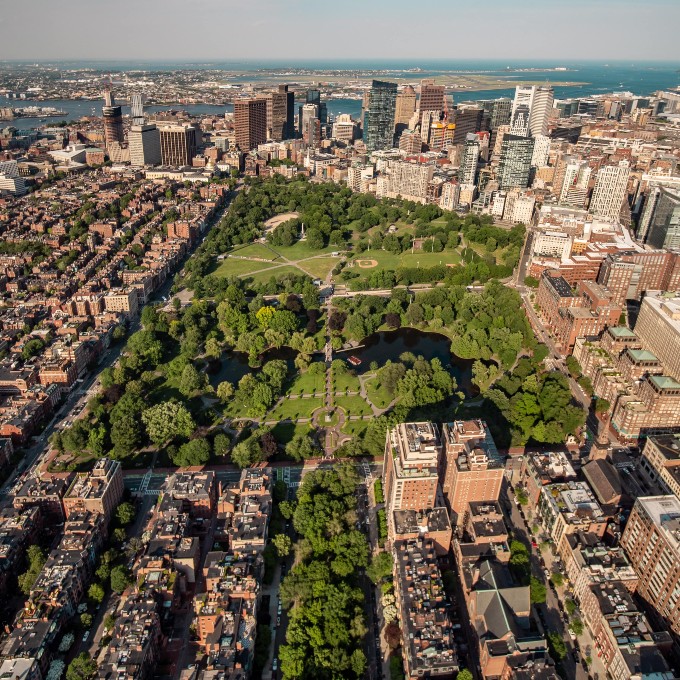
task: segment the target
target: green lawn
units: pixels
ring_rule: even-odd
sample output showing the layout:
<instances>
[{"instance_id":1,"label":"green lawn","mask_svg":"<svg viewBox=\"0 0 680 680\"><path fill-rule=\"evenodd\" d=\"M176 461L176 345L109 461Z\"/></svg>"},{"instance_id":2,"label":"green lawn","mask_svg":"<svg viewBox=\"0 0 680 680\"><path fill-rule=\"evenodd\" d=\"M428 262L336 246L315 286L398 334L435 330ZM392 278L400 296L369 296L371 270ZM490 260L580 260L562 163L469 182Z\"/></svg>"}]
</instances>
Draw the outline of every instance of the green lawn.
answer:
<instances>
[{"instance_id":1,"label":"green lawn","mask_svg":"<svg viewBox=\"0 0 680 680\"><path fill-rule=\"evenodd\" d=\"M217 276L224 276L222 277L235 276L240 277L262 269L266 269L276 267L274 263L259 262L227 258L218 264L216 269L213 273Z\"/></svg>"},{"instance_id":2,"label":"green lawn","mask_svg":"<svg viewBox=\"0 0 680 680\"><path fill-rule=\"evenodd\" d=\"M341 429L343 433L353 436L357 436L366 430L371 421L367 420L351 421L347 420Z\"/></svg>"},{"instance_id":3,"label":"green lawn","mask_svg":"<svg viewBox=\"0 0 680 680\"><path fill-rule=\"evenodd\" d=\"M268 260L273 260L278 259L279 255L271 248L264 244L258 243L237 247L232 250L230 254L246 257L258 258Z\"/></svg>"},{"instance_id":4,"label":"green lawn","mask_svg":"<svg viewBox=\"0 0 680 680\"><path fill-rule=\"evenodd\" d=\"M284 399L280 405L268 413L265 418L267 421L276 420L284 420L288 419L295 420L299 418L310 418L313 411L323 406L324 400L320 397L316 397L305 399Z\"/></svg>"},{"instance_id":5,"label":"green lawn","mask_svg":"<svg viewBox=\"0 0 680 680\"><path fill-rule=\"evenodd\" d=\"M335 400L336 405L344 409L348 416L365 415L371 415L372 411L369 405L362 397L357 395L358 396L344 396L336 397Z\"/></svg>"},{"instance_id":6,"label":"green lawn","mask_svg":"<svg viewBox=\"0 0 680 680\"><path fill-rule=\"evenodd\" d=\"M445 250L440 253L431 253L420 251L408 251L400 254L396 254L385 251L379 251L371 250L355 256L353 260L374 260L378 262L378 266L373 268L363 268L357 265L352 266L352 272L360 274L369 274L378 268L395 270L400 267L429 267L441 264L460 264L461 256L457 251Z\"/></svg>"},{"instance_id":7,"label":"green lawn","mask_svg":"<svg viewBox=\"0 0 680 680\"><path fill-rule=\"evenodd\" d=\"M386 408L391 401L392 398L386 389L380 385L376 377L366 382L366 390L368 398L373 404L379 408Z\"/></svg>"},{"instance_id":8,"label":"green lawn","mask_svg":"<svg viewBox=\"0 0 680 680\"><path fill-rule=\"evenodd\" d=\"M317 249L310 247L306 241L300 241L289 247L277 246L272 249L288 260L294 261L323 254L329 254L335 251L341 250L341 248L337 246L328 246L322 249Z\"/></svg>"},{"instance_id":9,"label":"green lawn","mask_svg":"<svg viewBox=\"0 0 680 680\"><path fill-rule=\"evenodd\" d=\"M297 424L290 422L280 422L272 428L272 433L277 440L281 445L285 445L292 440L294 436L309 433L312 429L309 424Z\"/></svg>"},{"instance_id":10,"label":"green lawn","mask_svg":"<svg viewBox=\"0 0 680 680\"><path fill-rule=\"evenodd\" d=\"M305 273L298 268L290 265L285 265L283 266L271 266L270 270L260 272L249 277L253 280L254 283L266 283L273 277L277 277L289 274L300 275ZM254 263L258 265L263 263Z\"/></svg>"},{"instance_id":11,"label":"green lawn","mask_svg":"<svg viewBox=\"0 0 680 680\"><path fill-rule=\"evenodd\" d=\"M288 389L286 394L302 394L323 393L325 382L325 374L317 375L313 375L307 371L297 376Z\"/></svg>"},{"instance_id":12,"label":"green lawn","mask_svg":"<svg viewBox=\"0 0 680 680\"><path fill-rule=\"evenodd\" d=\"M358 377L348 372L343 373L334 373L333 378L333 383L334 391L339 392L343 392L347 390L354 392L360 392L360 382Z\"/></svg>"},{"instance_id":13,"label":"green lawn","mask_svg":"<svg viewBox=\"0 0 680 680\"><path fill-rule=\"evenodd\" d=\"M309 273L312 278L318 278L322 280L325 280L327 276L341 260L341 257L322 256L300 262L299 262L298 266L302 268Z\"/></svg>"}]
</instances>

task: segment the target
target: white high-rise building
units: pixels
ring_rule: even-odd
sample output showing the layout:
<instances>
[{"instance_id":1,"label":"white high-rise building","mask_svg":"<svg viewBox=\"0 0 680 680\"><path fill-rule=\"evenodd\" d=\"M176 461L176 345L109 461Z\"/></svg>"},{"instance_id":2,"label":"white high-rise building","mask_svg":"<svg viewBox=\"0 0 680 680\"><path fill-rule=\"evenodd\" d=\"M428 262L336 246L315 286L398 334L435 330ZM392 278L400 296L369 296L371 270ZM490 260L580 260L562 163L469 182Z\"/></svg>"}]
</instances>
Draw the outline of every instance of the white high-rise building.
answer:
<instances>
[{"instance_id":1,"label":"white high-rise building","mask_svg":"<svg viewBox=\"0 0 680 680\"><path fill-rule=\"evenodd\" d=\"M478 137L474 134L468 134L466 139L464 151L461 161L458 174L459 182L463 184L475 184L476 174L478 165L480 150L480 145Z\"/></svg>"},{"instance_id":2,"label":"white high-rise building","mask_svg":"<svg viewBox=\"0 0 680 680\"><path fill-rule=\"evenodd\" d=\"M22 195L27 192L24 178L20 176L18 165L16 160L10 160L8 161L0 161L0 195L4 192L8 192L14 195Z\"/></svg>"},{"instance_id":3,"label":"white high-rise building","mask_svg":"<svg viewBox=\"0 0 680 680\"><path fill-rule=\"evenodd\" d=\"M543 167L548 165L548 161L551 143L549 136L540 134L535 137L534 146L531 163L532 167Z\"/></svg>"},{"instance_id":4,"label":"white high-rise building","mask_svg":"<svg viewBox=\"0 0 680 680\"><path fill-rule=\"evenodd\" d=\"M589 210L594 214L613 219L619 219L621 207L625 197L630 170L628 161L623 160L617 165L603 166L597 173Z\"/></svg>"},{"instance_id":5,"label":"white high-rise building","mask_svg":"<svg viewBox=\"0 0 680 680\"><path fill-rule=\"evenodd\" d=\"M553 107L554 95L552 86L517 86L512 111L511 125L515 130L511 134L523 134L519 131L525 127L532 136L546 135L548 130L548 121Z\"/></svg>"},{"instance_id":6,"label":"white high-rise building","mask_svg":"<svg viewBox=\"0 0 680 680\"><path fill-rule=\"evenodd\" d=\"M405 161L389 161L387 171L387 184L384 196L392 198L399 196L405 199L423 203L426 201L428 184L432 179L434 172L434 165Z\"/></svg>"},{"instance_id":7,"label":"white high-rise building","mask_svg":"<svg viewBox=\"0 0 680 680\"><path fill-rule=\"evenodd\" d=\"M590 178L591 178L592 170L586 161L578 161L567 164L559 199L559 204L576 208L583 208L586 202Z\"/></svg>"},{"instance_id":8,"label":"white high-rise building","mask_svg":"<svg viewBox=\"0 0 680 680\"><path fill-rule=\"evenodd\" d=\"M446 210L454 210L458 206L460 193L460 184L453 182L445 182L442 186L442 192L439 201L439 207Z\"/></svg>"},{"instance_id":9,"label":"white high-rise building","mask_svg":"<svg viewBox=\"0 0 680 680\"><path fill-rule=\"evenodd\" d=\"M128 136L130 159L131 164L135 166L158 165L161 163L161 156L160 133L155 125L132 125L129 132Z\"/></svg>"}]
</instances>

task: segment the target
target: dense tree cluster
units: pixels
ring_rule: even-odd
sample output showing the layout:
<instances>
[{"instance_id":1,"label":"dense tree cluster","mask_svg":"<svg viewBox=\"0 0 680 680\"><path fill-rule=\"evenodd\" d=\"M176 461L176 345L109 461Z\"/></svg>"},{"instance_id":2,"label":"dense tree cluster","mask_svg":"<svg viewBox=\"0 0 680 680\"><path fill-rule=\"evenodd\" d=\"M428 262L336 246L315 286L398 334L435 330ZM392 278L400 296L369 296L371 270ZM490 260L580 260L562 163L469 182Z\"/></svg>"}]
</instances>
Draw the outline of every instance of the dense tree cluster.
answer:
<instances>
[{"instance_id":1,"label":"dense tree cluster","mask_svg":"<svg viewBox=\"0 0 680 680\"><path fill-rule=\"evenodd\" d=\"M366 537L354 527L356 520L356 495L357 475L352 466L341 465L332 470L317 470L306 475L300 488L292 522L300 538L296 545L297 563L282 583L281 596L284 606L291 609L286 641L279 654L283 676L286 680L330 680L336 678L362 678L366 667L366 658L362 650L363 638L367 631L363 607L364 595L356 580L356 569L368 566L369 552Z\"/></svg>"}]
</instances>

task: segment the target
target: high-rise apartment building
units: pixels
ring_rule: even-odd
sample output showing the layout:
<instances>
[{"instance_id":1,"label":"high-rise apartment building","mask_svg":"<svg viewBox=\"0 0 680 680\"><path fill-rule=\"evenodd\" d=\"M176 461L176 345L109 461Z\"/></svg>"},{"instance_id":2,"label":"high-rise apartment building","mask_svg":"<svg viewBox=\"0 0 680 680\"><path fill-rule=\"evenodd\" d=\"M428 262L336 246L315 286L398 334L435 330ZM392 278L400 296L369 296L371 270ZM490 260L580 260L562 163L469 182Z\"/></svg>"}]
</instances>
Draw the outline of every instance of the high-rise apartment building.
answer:
<instances>
[{"instance_id":1,"label":"high-rise apartment building","mask_svg":"<svg viewBox=\"0 0 680 680\"><path fill-rule=\"evenodd\" d=\"M373 80L371 89L368 93L366 110L364 112L364 140L366 147L369 152L388 149L393 147L394 137L394 127L396 107L397 87L395 83Z\"/></svg>"},{"instance_id":2,"label":"high-rise apartment building","mask_svg":"<svg viewBox=\"0 0 680 680\"><path fill-rule=\"evenodd\" d=\"M278 85L278 90L268 94L266 98L267 124L267 137L274 141L280 141L294 138L295 134L294 113L294 93L288 90L289 86L285 84Z\"/></svg>"},{"instance_id":3,"label":"high-rise apartment building","mask_svg":"<svg viewBox=\"0 0 680 680\"><path fill-rule=\"evenodd\" d=\"M384 465L385 495L389 525L393 522L392 513L396 510L426 510L435 506L438 482L438 466L441 449L440 432L435 424L428 422L402 423L387 432Z\"/></svg>"},{"instance_id":4,"label":"high-rise apartment building","mask_svg":"<svg viewBox=\"0 0 680 680\"><path fill-rule=\"evenodd\" d=\"M476 102L477 106L483 108L489 115L489 125L492 130L496 130L500 125L510 125L512 114L513 101L508 98L503 98L494 100L481 100Z\"/></svg>"},{"instance_id":5,"label":"high-rise apartment building","mask_svg":"<svg viewBox=\"0 0 680 680\"><path fill-rule=\"evenodd\" d=\"M486 424L480 420L473 421L457 421L443 424L443 434L444 452L440 459L440 478L443 493L451 515L451 522L459 525L463 523L468 506L472 502L497 501L499 497L504 473L504 458L498 451Z\"/></svg>"},{"instance_id":6,"label":"high-rise apartment building","mask_svg":"<svg viewBox=\"0 0 680 680\"><path fill-rule=\"evenodd\" d=\"M160 132L155 124L147 125L142 124L138 125L133 124L130 129L128 137L130 156L130 161L133 166L158 165L162 162L162 158L160 140Z\"/></svg>"},{"instance_id":7,"label":"high-rise apartment building","mask_svg":"<svg viewBox=\"0 0 680 680\"><path fill-rule=\"evenodd\" d=\"M518 188L528 188L530 179L531 163L534 146L534 139L510 134L505 134L503 139L498 170L499 189Z\"/></svg>"},{"instance_id":8,"label":"high-rise apartment building","mask_svg":"<svg viewBox=\"0 0 680 680\"><path fill-rule=\"evenodd\" d=\"M588 191L592 170L587 162L575 160L566 164L559 199L559 204L576 208L584 208L587 199Z\"/></svg>"},{"instance_id":9,"label":"high-rise apartment building","mask_svg":"<svg viewBox=\"0 0 680 680\"><path fill-rule=\"evenodd\" d=\"M548 165L548 161L551 145L550 138L545 135L538 135L534 137L534 146L531 163L532 167L543 167Z\"/></svg>"},{"instance_id":10,"label":"high-rise apartment building","mask_svg":"<svg viewBox=\"0 0 680 680\"><path fill-rule=\"evenodd\" d=\"M611 165L603 166L597 173L589 210L594 214L612 219L618 219L622 205L625 199L630 169L628 161L622 161L617 165Z\"/></svg>"},{"instance_id":11,"label":"high-rise apartment building","mask_svg":"<svg viewBox=\"0 0 680 680\"><path fill-rule=\"evenodd\" d=\"M548 123L553 106L554 94L552 87L548 86L517 86L513 103L511 125L517 130L513 130L513 134L522 134L521 130L526 130L526 134L533 136L546 135L548 130Z\"/></svg>"},{"instance_id":12,"label":"high-rise apartment building","mask_svg":"<svg viewBox=\"0 0 680 680\"><path fill-rule=\"evenodd\" d=\"M443 111L445 106L445 90L444 86L436 85L433 79L425 79L421 80L420 91L420 96L418 105L421 122L423 115L427 112L434 112L440 115Z\"/></svg>"},{"instance_id":13,"label":"high-rise apartment building","mask_svg":"<svg viewBox=\"0 0 680 680\"><path fill-rule=\"evenodd\" d=\"M318 147L321 139L321 129L319 115L319 105L308 103L301 107L300 129L304 143L311 147Z\"/></svg>"},{"instance_id":14,"label":"high-rise apartment building","mask_svg":"<svg viewBox=\"0 0 680 680\"><path fill-rule=\"evenodd\" d=\"M104 129L104 139L106 148L109 149L115 144L121 145L124 141L122 110L120 106L116 106L114 99L110 91L105 91L105 104L102 109Z\"/></svg>"},{"instance_id":15,"label":"high-rise apartment building","mask_svg":"<svg viewBox=\"0 0 680 680\"><path fill-rule=\"evenodd\" d=\"M648 199L648 206L649 210L645 209L641 222L641 232L644 228L644 242L654 248L675 249L680 249L680 191L659 187L655 187L652 194Z\"/></svg>"},{"instance_id":16,"label":"high-rise apartment building","mask_svg":"<svg viewBox=\"0 0 680 680\"><path fill-rule=\"evenodd\" d=\"M480 142L478 137L474 134L469 134L466 139L465 146L458 173L458 179L461 184L475 184L477 170L479 161L480 147Z\"/></svg>"},{"instance_id":17,"label":"high-rise apartment building","mask_svg":"<svg viewBox=\"0 0 680 680\"><path fill-rule=\"evenodd\" d=\"M673 293L665 294L651 294L647 293L643 299L634 329L637 336L644 344L645 348L653 353L661 362L667 375L680 381L680 298Z\"/></svg>"},{"instance_id":18,"label":"high-rise apartment building","mask_svg":"<svg viewBox=\"0 0 680 680\"><path fill-rule=\"evenodd\" d=\"M645 601L653 605L650 617L670 630L676 637L680 637L680 570L677 566L680 562L680 501L675 495L661 496L637 497L620 541L639 577L636 593Z\"/></svg>"},{"instance_id":19,"label":"high-rise apartment building","mask_svg":"<svg viewBox=\"0 0 680 680\"><path fill-rule=\"evenodd\" d=\"M407 84L397 95L395 109L395 134L398 139L403 131L409 128L410 122L416 110L417 95L415 89L411 86Z\"/></svg>"},{"instance_id":20,"label":"high-rise apartment building","mask_svg":"<svg viewBox=\"0 0 680 680\"><path fill-rule=\"evenodd\" d=\"M187 124L166 124L159 127L162 164L177 167L191 165L194 155L195 157L199 141L197 129L193 125Z\"/></svg>"},{"instance_id":21,"label":"high-rise apartment building","mask_svg":"<svg viewBox=\"0 0 680 680\"><path fill-rule=\"evenodd\" d=\"M468 134L479 132L483 129L484 117L484 111L482 108L470 106L460 106L455 109L450 117L455 125L452 141L453 144L464 144Z\"/></svg>"},{"instance_id":22,"label":"high-rise apartment building","mask_svg":"<svg viewBox=\"0 0 680 680\"><path fill-rule=\"evenodd\" d=\"M413 155L413 153L419 154L422 150L422 140L420 132L416 130L411 130L405 129L399 138L399 149Z\"/></svg>"},{"instance_id":23,"label":"high-rise apartment building","mask_svg":"<svg viewBox=\"0 0 680 680\"><path fill-rule=\"evenodd\" d=\"M234 123L236 144L242 152L248 152L267 141L267 100L258 98L248 98L244 99L236 99L234 103Z\"/></svg>"},{"instance_id":24,"label":"high-rise apartment building","mask_svg":"<svg viewBox=\"0 0 680 680\"><path fill-rule=\"evenodd\" d=\"M133 125L144 125L144 111L143 109L145 98L144 94L140 93L133 93L131 96L131 120Z\"/></svg>"},{"instance_id":25,"label":"high-rise apartment building","mask_svg":"<svg viewBox=\"0 0 680 680\"><path fill-rule=\"evenodd\" d=\"M393 198L399 196L405 199L425 203L427 196L427 190L434 173L434 165L409 161L395 160L389 160L386 167L387 183L384 195Z\"/></svg>"}]
</instances>

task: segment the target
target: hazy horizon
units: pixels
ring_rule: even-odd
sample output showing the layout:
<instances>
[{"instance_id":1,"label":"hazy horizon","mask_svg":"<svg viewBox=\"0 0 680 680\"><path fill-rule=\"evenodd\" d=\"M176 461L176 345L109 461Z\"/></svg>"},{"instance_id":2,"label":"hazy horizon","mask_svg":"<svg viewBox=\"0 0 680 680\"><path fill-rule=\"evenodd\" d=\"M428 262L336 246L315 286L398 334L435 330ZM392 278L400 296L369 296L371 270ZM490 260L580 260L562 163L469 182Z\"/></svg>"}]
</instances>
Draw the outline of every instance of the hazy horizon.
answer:
<instances>
[{"instance_id":1,"label":"hazy horizon","mask_svg":"<svg viewBox=\"0 0 680 680\"><path fill-rule=\"evenodd\" d=\"M0 60L25 61L214 61L377 60L505 60L644 61L672 63L680 60L680 49L676 35L680 20L680 3L675 0L596 0L515 0L489 0L483 7L444 0L422 0L417 5L403 0L345 0L342 5L317 3L312 0L159 0L104 2L100 0L68 0L62 4L49 0L2 0L0 20ZM350 57L359 50L362 57Z\"/></svg>"}]
</instances>

